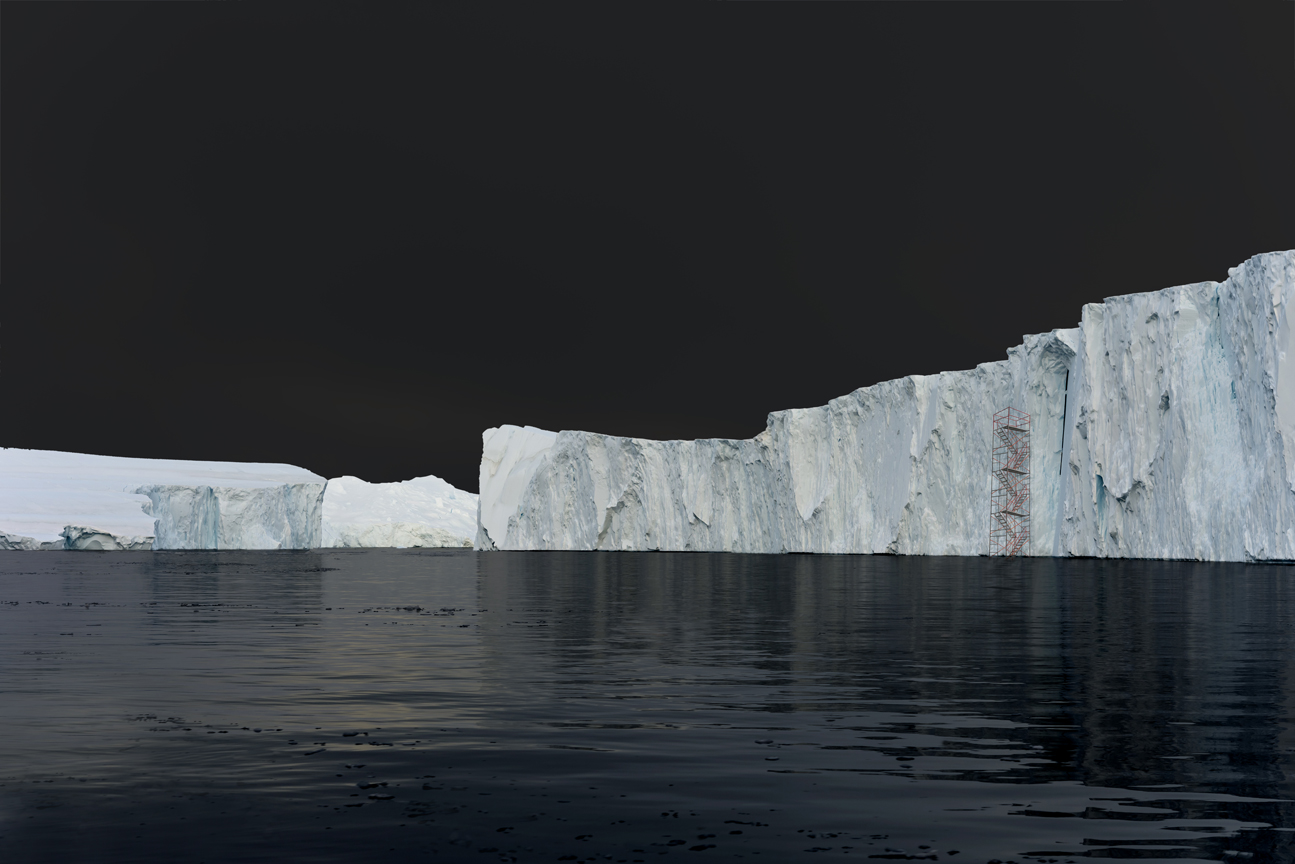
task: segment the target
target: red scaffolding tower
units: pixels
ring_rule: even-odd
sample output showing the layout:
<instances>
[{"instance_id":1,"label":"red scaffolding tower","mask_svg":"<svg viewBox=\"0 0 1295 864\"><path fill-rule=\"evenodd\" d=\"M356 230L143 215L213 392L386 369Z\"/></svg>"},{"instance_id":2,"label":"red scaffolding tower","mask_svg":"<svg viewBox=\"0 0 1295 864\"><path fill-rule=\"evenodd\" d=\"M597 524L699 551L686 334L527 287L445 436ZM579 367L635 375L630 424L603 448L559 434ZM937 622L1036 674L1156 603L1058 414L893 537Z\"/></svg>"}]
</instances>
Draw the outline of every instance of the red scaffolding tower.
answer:
<instances>
[{"instance_id":1,"label":"red scaffolding tower","mask_svg":"<svg viewBox=\"0 0 1295 864\"><path fill-rule=\"evenodd\" d=\"M1027 550L1030 532L1030 415L1010 407L995 413L993 427L993 476L991 498L990 555L1017 555Z\"/></svg>"}]
</instances>

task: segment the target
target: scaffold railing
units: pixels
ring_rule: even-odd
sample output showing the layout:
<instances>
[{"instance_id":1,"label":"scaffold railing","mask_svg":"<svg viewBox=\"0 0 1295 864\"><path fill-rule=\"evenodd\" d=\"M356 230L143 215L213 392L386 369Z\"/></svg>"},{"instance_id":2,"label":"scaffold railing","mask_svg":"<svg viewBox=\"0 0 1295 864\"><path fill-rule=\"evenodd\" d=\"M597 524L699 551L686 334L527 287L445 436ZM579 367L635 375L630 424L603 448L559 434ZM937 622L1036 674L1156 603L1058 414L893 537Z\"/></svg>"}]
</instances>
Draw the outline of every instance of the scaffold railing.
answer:
<instances>
[{"instance_id":1,"label":"scaffold railing","mask_svg":"<svg viewBox=\"0 0 1295 864\"><path fill-rule=\"evenodd\" d=\"M1017 555L1027 551L1030 533L1030 415L1010 407L995 413L993 420L990 544L990 555Z\"/></svg>"}]
</instances>

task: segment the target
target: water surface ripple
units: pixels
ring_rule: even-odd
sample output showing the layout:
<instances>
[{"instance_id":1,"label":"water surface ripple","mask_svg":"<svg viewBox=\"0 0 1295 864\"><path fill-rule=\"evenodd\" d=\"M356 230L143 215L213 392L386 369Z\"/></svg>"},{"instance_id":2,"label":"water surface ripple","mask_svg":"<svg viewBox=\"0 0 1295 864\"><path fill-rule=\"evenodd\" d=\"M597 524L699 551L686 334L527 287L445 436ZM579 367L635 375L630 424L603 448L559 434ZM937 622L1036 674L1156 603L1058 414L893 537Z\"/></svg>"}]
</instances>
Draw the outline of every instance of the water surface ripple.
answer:
<instances>
[{"instance_id":1,"label":"water surface ripple","mask_svg":"<svg viewBox=\"0 0 1295 864\"><path fill-rule=\"evenodd\" d=\"M557 861L596 862L893 860L1078 862L1085 858L1200 859L1234 862L1294 861L1295 568L1150 562L658 553L478 553L462 550L340 550L327 552L5 553L0 565L0 860L33 862L274 861Z\"/></svg>"}]
</instances>

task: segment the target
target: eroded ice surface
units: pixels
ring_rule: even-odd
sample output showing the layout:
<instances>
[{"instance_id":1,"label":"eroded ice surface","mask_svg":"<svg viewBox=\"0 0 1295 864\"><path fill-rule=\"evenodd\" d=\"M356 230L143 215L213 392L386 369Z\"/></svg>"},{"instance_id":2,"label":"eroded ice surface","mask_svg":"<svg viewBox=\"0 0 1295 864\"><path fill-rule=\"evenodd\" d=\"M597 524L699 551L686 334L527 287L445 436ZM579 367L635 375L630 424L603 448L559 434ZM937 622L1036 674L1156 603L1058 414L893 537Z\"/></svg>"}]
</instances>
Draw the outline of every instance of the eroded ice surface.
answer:
<instances>
[{"instance_id":1,"label":"eroded ice surface","mask_svg":"<svg viewBox=\"0 0 1295 864\"><path fill-rule=\"evenodd\" d=\"M478 549L631 549L975 555L988 553L992 413L1009 405L1031 413L1033 525L1028 554L1231 560L1295 560L1295 358L1290 358L1290 308L1295 295L1295 250L1258 255L1229 271L1228 279L1121 296L1083 307L1080 327L1027 337L1002 360L967 370L897 379L857 390L822 407L773 412L763 433L746 440L660 441L506 426L483 433Z\"/></svg>"}]
</instances>

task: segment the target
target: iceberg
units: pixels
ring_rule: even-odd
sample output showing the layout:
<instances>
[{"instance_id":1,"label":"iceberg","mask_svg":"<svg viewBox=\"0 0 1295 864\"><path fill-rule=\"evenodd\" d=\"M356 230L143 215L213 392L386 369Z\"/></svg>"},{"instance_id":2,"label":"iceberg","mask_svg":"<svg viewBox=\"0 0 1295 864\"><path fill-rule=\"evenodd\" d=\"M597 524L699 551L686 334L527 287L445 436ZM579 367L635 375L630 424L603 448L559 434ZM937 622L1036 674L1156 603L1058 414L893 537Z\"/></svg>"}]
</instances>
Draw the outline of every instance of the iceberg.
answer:
<instances>
[{"instance_id":1,"label":"iceberg","mask_svg":"<svg viewBox=\"0 0 1295 864\"><path fill-rule=\"evenodd\" d=\"M857 390L819 407L772 412L763 432L746 440L659 441L510 425L483 432L476 549L644 550L982 555L989 553L992 415L1009 405L1032 414L1032 529L1025 555L1252 561L1295 561L1295 355L1291 350L1291 309L1295 294L1295 250L1257 255L1229 271L1227 279L1114 297L1083 307L1079 326L1026 337L1002 359L969 370L910 376Z\"/></svg>"},{"instance_id":2,"label":"iceberg","mask_svg":"<svg viewBox=\"0 0 1295 864\"><path fill-rule=\"evenodd\" d=\"M12 448L0 448L0 550L295 549L356 546L471 546L476 531L477 497L430 476L397 483L370 484L351 476L330 480L293 465L128 458Z\"/></svg>"},{"instance_id":3,"label":"iceberg","mask_svg":"<svg viewBox=\"0 0 1295 864\"><path fill-rule=\"evenodd\" d=\"M477 495L460 490L440 478L429 476L393 483L368 483L351 475L329 480L324 495L322 517L322 546L330 547L472 547L477 529Z\"/></svg>"},{"instance_id":4,"label":"iceberg","mask_svg":"<svg viewBox=\"0 0 1295 864\"><path fill-rule=\"evenodd\" d=\"M3 447L0 451L0 549L132 550L137 549L303 549L319 546L321 501L326 479L292 465L132 458Z\"/></svg>"}]
</instances>

